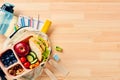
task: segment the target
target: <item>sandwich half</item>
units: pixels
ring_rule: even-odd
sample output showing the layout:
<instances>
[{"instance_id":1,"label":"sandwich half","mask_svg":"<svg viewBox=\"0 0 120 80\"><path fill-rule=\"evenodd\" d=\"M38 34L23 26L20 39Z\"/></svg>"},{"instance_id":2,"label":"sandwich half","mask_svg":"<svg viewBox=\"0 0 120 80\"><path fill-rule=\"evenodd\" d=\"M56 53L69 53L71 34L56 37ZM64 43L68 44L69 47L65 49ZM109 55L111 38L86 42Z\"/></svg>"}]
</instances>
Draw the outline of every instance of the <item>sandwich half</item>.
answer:
<instances>
[{"instance_id":1,"label":"sandwich half","mask_svg":"<svg viewBox=\"0 0 120 80\"><path fill-rule=\"evenodd\" d=\"M35 52L40 62L42 59L42 55L43 51L39 44L38 43L35 38L31 37L29 40L29 44L31 49L31 51Z\"/></svg>"}]
</instances>

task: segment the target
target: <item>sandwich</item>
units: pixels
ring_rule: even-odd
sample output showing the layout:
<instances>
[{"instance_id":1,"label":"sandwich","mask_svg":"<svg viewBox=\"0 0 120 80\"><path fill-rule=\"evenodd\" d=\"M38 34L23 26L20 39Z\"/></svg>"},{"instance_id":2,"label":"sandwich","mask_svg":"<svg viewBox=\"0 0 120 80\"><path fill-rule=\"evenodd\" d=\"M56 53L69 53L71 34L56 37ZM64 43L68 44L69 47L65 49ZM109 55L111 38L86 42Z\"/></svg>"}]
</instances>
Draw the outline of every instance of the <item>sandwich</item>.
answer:
<instances>
[{"instance_id":1,"label":"sandwich","mask_svg":"<svg viewBox=\"0 0 120 80\"><path fill-rule=\"evenodd\" d=\"M31 51L35 52L40 62L42 60L42 56L43 52L45 52L46 47L48 47L49 46L47 41L42 38L42 37L36 35L32 35L34 36L30 38L29 41L29 45L31 49Z\"/></svg>"}]
</instances>

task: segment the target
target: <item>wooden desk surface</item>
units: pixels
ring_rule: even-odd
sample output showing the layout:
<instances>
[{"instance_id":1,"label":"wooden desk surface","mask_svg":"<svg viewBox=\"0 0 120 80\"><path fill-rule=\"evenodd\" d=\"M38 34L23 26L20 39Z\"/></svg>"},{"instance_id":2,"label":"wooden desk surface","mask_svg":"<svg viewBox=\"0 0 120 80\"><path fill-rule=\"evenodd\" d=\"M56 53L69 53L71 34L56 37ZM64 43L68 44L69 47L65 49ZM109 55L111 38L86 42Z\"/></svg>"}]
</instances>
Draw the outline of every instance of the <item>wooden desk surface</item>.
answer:
<instances>
[{"instance_id":1,"label":"wooden desk surface","mask_svg":"<svg viewBox=\"0 0 120 80\"><path fill-rule=\"evenodd\" d=\"M53 46L57 45L61 46L64 50L63 54L62 52L57 54L60 55L61 59L61 63L70 71L70 73L66 79L65 79L59 75L57 71L53 70L59 80L120 80L120 0L58 0L60 1L54 0L5 0L11 3L15 4L15 12L18 16L18 14L22 14L28 16L36 17L37 19L37 15L40 14L40 16L41 20L45 20L47 18L51 20L53 22L48 34L53 44ZM49 80L49 78L47 78L43 73L43 78L42 76L41 80ZM1 0L0 3L1 4L4 2ZM54 53L56 53L55 50Z\"/></svg>"}]
</instances>

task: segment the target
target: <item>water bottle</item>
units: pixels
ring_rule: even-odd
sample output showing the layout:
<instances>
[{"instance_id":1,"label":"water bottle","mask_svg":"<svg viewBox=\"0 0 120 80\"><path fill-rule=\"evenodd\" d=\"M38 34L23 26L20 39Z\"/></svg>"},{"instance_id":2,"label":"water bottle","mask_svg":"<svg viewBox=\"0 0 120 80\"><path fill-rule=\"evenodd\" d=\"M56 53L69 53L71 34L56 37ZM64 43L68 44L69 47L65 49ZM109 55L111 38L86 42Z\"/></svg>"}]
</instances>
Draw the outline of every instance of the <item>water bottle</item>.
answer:
<instances>
[{"instance_id":1,"label":"water bottle","mask_svg":"<svg viewBox=\"0 0 120 80\"><path fill-rule=\"evenodd\" d=\"M14 23L16 23L14 19L14 13L13 15L14 9L13 11L14 5L7 3L5 3L5 5L4 3L0 9L0 34L7 36L12 32L14 25ZM12 27L11 28L11 26L12 26Z\"/></svg>"}]
</instances>

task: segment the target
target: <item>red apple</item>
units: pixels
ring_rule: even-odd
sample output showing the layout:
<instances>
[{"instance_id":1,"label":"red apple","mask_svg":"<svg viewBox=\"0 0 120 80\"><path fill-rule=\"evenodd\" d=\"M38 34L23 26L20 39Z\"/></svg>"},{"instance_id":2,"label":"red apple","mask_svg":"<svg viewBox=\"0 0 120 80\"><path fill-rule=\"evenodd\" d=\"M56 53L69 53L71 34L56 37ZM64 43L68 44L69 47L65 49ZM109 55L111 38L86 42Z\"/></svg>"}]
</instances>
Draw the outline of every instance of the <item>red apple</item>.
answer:
<instances>
[{"instance_id":1,"label":"red apple","mask_svg":"<svg viewBox=\"0 0 120 80\"><path fill-rule=\"evenodd\" d=\"M24 63L27 61L25 57L21 57L20 60L23 64Z\"/></svg>"},{"instance_id":2,"label":"red apple","mask_svg":"<svg viewBox=\"0 0 120 80\"><path fill-rule=\"evenodd\" d=\"M17 43L14 47L14 49L17 55L20 56L25 56L29 53L30 49L28 44L24 42L21 42Z\"/></svg>"},{"instance_id":3,"label":"red apple","mask_svg":"<svg viewBox=\"0 0 120 80\"><path fill-rule=\"evenodd\" d=\"M25 62L24 65L24 67L29 68L30 64L30 62Z\"/></svg>"}]
</instances>

